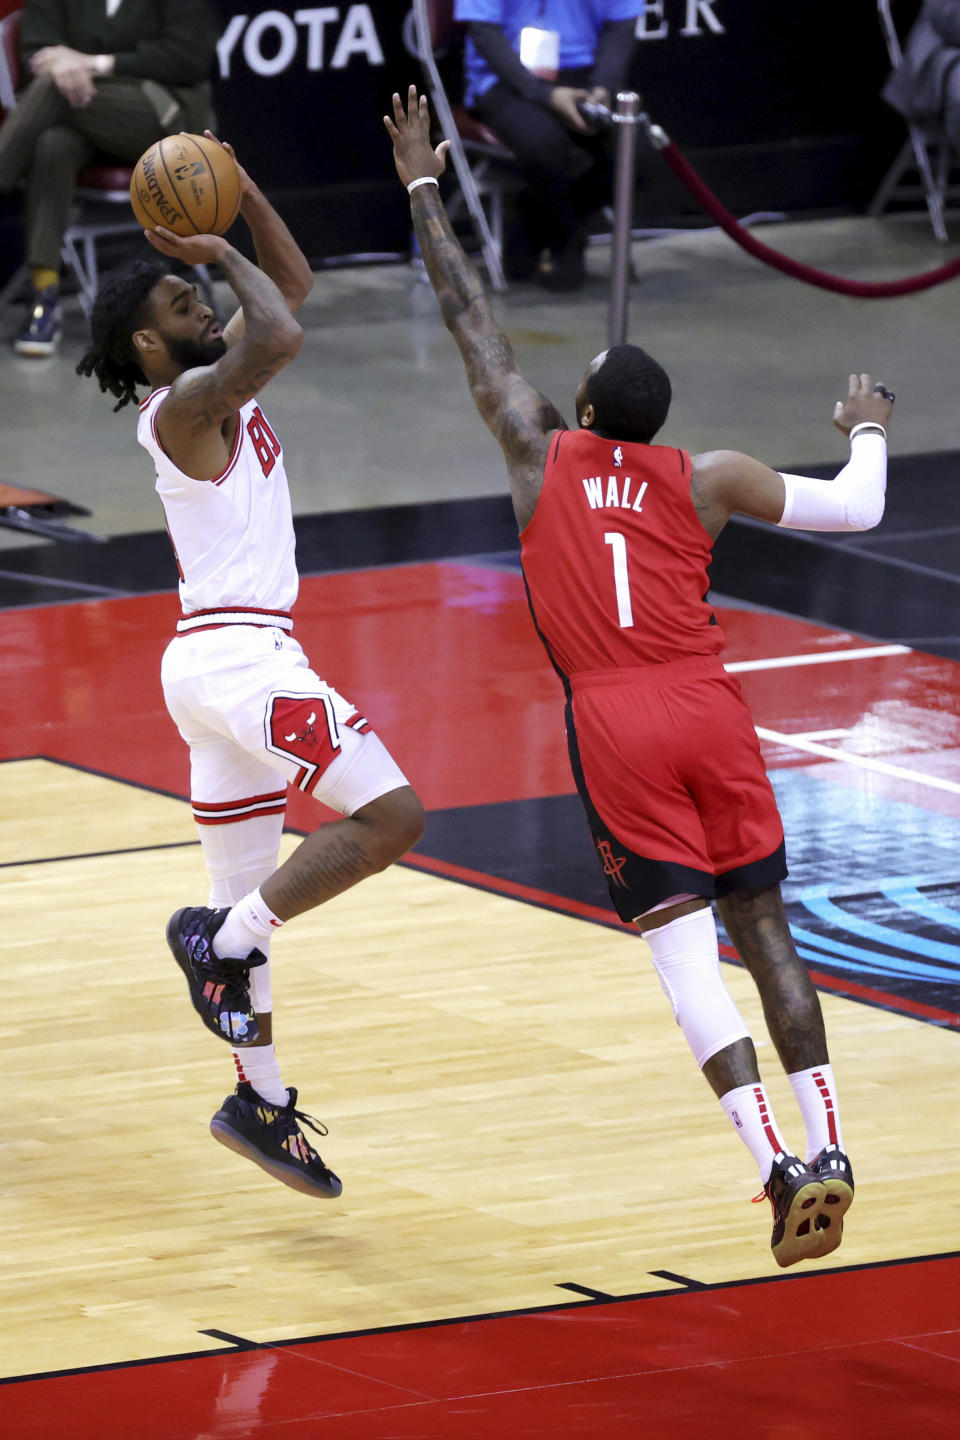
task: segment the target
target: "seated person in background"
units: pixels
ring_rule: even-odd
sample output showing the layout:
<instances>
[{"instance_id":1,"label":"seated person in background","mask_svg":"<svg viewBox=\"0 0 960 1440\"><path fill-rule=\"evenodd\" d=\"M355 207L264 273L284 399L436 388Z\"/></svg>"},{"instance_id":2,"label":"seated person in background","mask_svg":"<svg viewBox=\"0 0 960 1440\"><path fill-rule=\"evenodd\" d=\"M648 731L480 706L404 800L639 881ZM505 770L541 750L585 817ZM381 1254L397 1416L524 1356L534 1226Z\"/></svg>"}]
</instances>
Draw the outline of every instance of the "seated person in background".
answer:
<instances>
[{"instance_id":1,"label":"seated person in background","mask_svg":"<svg viewBox=\"0 0 960 1440\"><path fill-rule=\"evenodd\" d=\"M15 341L16 352L32 357L54 352L60 339L59 273L63 235L67 227L77 173L97 158L130 164L162 136L184 130L199 132L212 124L209 80L219 28L206 0L24 0L21 23L22 77L16 106L0 125L0 191L10 191L26 176L26 253L33 289L27 322Z\"/></svg>"},{"instance_id":2,"label":"seated person in background","mask_svg":"<svg viewBox=\"0 0 960 1440\"><path fill-rule=\"evenodd\" d=\"M527 174L528 193L522 198L518 229L508 245L505 260L508 277L521 280L535 271L539 253L546 248L550 257L537 278L550 290L578 289L584 278L585 220L609 201L611 178L609 135L584 119L577 106L580 100L607 106L625 82L633 50L636 19L643 9L643 0L455 0L455 18L468 24L465 104L519 158Z\"/></svg>"},{"instance_id":3,"label":"seated person in background","mask_svg":"<svg viewBox=\"0 0 960 1440\"><path fill-rule=\"evenodd\" d=\"M908 121L942 118L951 147L960 157L960 0L925 0L918 18L909 33L905 44L903 64L888 78L882 97Z\"/></svg>"}]
</instances>

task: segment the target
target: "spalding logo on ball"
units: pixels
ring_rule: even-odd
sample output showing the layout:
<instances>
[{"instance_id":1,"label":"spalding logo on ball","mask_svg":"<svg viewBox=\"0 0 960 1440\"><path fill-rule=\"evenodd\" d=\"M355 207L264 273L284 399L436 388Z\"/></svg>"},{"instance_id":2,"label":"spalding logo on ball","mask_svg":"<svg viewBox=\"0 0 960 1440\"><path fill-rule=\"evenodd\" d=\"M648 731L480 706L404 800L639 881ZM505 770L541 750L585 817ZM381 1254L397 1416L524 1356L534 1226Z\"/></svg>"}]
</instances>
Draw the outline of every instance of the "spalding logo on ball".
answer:
<instances>
[{"instance_id":1,"label":"spalding logo on ball","mask_svg":"<svg viewBox=\"0 0 960 1440\"><path fill-rule=\"evenodd\" d=\"M138 222L149 230L161 226L183 237L199 234L224 234L236 218L242 197L239 173L233 157L217 143L203 136L183 133L165 137L150 147L140 158L134 168L130 186L131 205Z\"/></svg>"}]
</instances>

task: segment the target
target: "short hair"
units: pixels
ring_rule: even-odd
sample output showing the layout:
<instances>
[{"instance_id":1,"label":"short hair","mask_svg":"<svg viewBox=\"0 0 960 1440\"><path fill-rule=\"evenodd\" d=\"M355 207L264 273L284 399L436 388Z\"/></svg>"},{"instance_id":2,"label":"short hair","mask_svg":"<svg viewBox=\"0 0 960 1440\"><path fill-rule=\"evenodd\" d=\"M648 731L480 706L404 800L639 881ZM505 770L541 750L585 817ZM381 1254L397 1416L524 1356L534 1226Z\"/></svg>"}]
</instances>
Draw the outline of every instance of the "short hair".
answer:
<instances>
[{"instance_id":1,"label":"short hair","mask_svg":"<svg viewBox=\"0 0 960 1440\"><path fill-rule=\"evenodd\" d=\"M168 270L160 261L139 259L105 276L90 312L91 346L76 367L76 373L86 376L95 375L102 391L112 393L119 400L113 410L119 410L129 403L137 403L137 386L149 384L139 364L132 340L133 333L147 320L149 295Z\"/></svg>"},{"instance_id":2,"label":"short hair","mask_svg":"<svg viewBox=\"0 0 960 1440\"><path fill-rule=\"evenodd\" d=\"M595 411L595 427L611 438L636 443L650 443L665 422L672 397L671 381L663 367L641 347L630 344L619 344L609 348L602 362L587 378L586 394Z\"/></svg>"}]
</instances>

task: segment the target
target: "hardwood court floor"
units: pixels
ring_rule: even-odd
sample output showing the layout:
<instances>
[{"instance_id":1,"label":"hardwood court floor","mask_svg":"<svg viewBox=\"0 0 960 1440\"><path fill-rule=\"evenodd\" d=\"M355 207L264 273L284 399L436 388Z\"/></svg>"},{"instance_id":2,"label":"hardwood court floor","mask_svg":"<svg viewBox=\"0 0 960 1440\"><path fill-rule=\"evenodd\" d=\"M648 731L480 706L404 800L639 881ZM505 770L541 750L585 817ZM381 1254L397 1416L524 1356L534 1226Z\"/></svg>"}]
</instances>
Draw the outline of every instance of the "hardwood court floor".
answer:
<instances>
[{"instance_id":1,"label":"hardwood court floor","mask_svg":"<svg viewBox=\"0 0 960 1440\"><path fill-rule=\"evenodd\" d=\"M807 1434L781 1407L801 1397L820 1427L818 1384L848 1436L952 1436L960 1385L952 1301L956 1281L955 1004L948 986L923 1007L921 952L893 974L891 934L946 948L895 916L874 945L857 899L842 901L858 950L836 925L807 942L825 970L823 1000L859 1193L832 1271L779 1272L770 1257L767 1207L751 1207L756 1173L687 1055L638 937L608 923L593 869L571 879L527 815L571 802L556 683L527 632L518 577L503 567L435 565L310 580L304 586L306 633L336 613L337 672L369 676L362 697L387 741L422 773L432 826L420 855L287 928L276 940L276 1017L281 1062L304 1107L331 1126L321 1150L345 1181L342 1201L327 1205L292 1194L210 1140L207 1120L233 1085L229 1052L196 1021L161 936L169 912L206 892L175 735L158 707L155 665L172 609L169 595L9 613L0 732L4 810L0 833L11 1087L0 1117L4 1180L0 1211L0 1397L10 1435L91 1440L197 1440L201 1436L457 1437L574 1435ZM957 666L778 617L722 612L766 744L797 860L796 906L816 905L816 879L861 894L880 875L936 884L955 850ZM726 966L730 987L757 1037L779 1123L798 1146L800 1126L745 973ZM833 730L855 762L819 755L813 735Z\"/></svg>"},{"instance_id":2,"label":"hardwood court floor","mask_svg":"<svg viewBox=\"0 0 960 1440\"><path fill-rule=\"evenodd\" d=\"M3 855L10 1008L18 1024L8 1050L21 1101L4 1120L8 1183L0 1211L7 1244L0 1364L5 1375L112 1363L204 1348L203 1330L220 1329L259 1342L550 1304L565 1281L610 1294L663 1289L662 1270L710 1284L778 1273L766 1247L767 1210L747 1203L757 1187L749 1158L724 1126L672 1027L641 940L408 869L394 869L287 930L276 942L276 1015L283 1061L306 1106L332 1127L322 1151L345 1179L343 1202L325 1205L289 1193L210 1140L205 1123L231 1085L229 1051L191 1020L181 979L160 940L167 914L199 885L187 805L37 759L4 766L4 789L36 823L46 813L47 842L27 865L12 863L23 841L6 826ZM956 1035L830 995L823 999L839 1070L846 1129L857 1138L858 1196L839 1261L860 1264L949 1250L956 1241L951 1196L960 1168L941 1138L952 1126ZM919 1072L932 1091L921 1124L896 1098ZM758 1002L744 972L728 976L750 1026L762 1031ZM798 1131L785 1081L771 1069L771 1092L783 1126ZM67 835L79 858L55 853ZM910 1187L890 1183L891 1171L910 1174Z\"/></svg>"}]
</instances>

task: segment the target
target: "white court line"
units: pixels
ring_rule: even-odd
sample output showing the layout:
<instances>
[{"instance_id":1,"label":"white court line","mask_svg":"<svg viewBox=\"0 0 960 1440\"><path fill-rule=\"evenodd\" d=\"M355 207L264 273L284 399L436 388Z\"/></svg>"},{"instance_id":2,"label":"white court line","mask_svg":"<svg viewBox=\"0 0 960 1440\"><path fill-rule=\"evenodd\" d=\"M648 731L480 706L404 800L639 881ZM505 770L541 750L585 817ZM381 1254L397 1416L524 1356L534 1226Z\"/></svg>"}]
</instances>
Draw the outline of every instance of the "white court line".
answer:
<instances>
[{"instance_id":1,"label":"white court line","mask_svg":"<svg viewBox=\"0 0 960 1440\"><path fill-rule=\"evenodd\" d=\"M760 738L783 746L862 769L872 771L950 793L960 795L960 783L912 770L869 757L858 755L838 749L795 735L791 735L755 726L756 732Z\"/></svg>"},{"instance_id":2,"label":"white court line","mask_svg":"<svg viewBox=\"0 0 960 1440\"><path fill-rule=\"evenodd\" d=\"M869 658L880 658L911 653L910 647L897 644L882 646L876 646L819 653L777 657L728 663L723 667L731 673L793 667Z\"/></svg>"},{"instance_id":3,"label":"white court line","mask_svg":"<svg viewBox=\"0 0 960 1440\"><path fill-rule=\"evenodd\" d=\"M792 738L796 739L821 741L828 739L835 739L847 737L854 732L848 728L842 728L840 729L828 729L816 731L800 732Z\"/></svg>"}]
</instances>

